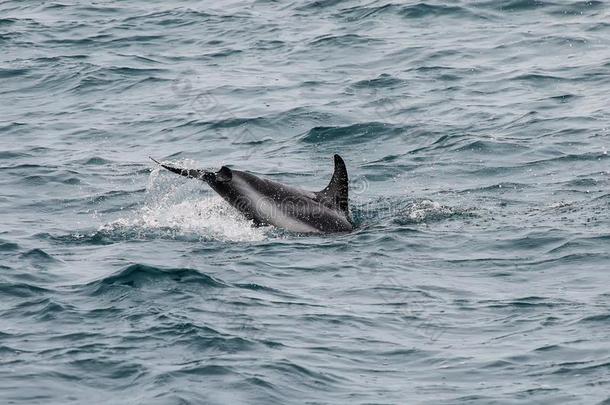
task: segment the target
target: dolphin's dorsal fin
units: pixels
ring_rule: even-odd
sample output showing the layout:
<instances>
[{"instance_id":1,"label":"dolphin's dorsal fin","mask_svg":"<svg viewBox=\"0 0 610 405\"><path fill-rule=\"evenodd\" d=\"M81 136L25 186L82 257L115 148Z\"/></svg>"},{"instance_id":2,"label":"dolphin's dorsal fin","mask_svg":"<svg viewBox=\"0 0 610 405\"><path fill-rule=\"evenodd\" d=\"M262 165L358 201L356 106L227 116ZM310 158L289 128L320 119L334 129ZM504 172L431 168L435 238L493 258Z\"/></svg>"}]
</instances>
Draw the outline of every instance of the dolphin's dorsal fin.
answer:
<instances>
[{"instance_id":1,"label":"dolphin's dorsal fin","mask_svg":"<svg viewBox=\"0 0 610 405\"><path fill-rule=\"evenodd\" d=\"M329 208L338 209L347 215L348 215L348 173L344 161L339 155L335 154L334 157L334 172L330 182L326 188L319 192L315 193L315 199Z\"/></svg>"}]
</instances>

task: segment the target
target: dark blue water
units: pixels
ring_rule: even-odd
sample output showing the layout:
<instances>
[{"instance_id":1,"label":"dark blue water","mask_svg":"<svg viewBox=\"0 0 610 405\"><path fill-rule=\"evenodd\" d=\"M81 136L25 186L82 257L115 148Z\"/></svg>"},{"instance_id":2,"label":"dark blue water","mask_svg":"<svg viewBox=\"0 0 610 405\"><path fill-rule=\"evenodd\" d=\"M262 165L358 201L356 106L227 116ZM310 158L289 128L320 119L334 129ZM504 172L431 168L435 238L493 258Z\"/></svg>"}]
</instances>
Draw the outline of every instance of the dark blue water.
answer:
<instances>
[{"instance_id":1,"label":"dark blue water","mask_svg":"<svg viewBox=\"0 0 610 405\"><path fill-rule=\"evenodd\" d=\"M391 2L381 1L77 1L2 1L0 7L0 403L31 404L490 404L610 404L610 6L606 1L538 0ZM191 167L217 168L222 164L316 191L330 179L334 152L345 157L351 177L351 211L359 228L348 235L300 236L270 228L255 228L201 183L157 170L148 155Z\"/></svg>"}]
</instances>

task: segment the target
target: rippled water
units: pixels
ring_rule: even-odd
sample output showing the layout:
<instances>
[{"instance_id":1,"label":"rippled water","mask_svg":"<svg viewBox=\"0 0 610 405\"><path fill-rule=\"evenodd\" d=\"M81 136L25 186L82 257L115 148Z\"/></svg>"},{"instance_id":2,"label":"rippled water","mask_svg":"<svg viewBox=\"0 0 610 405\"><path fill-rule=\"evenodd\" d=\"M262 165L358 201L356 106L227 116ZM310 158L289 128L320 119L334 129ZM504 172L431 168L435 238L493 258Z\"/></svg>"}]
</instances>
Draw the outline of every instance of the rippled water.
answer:
<instances>
[{"instance_id":1,"label":"rippled water","mask_svg":"<svg viewBox=\"0 0 610 405\"><path fill-rule=\"evenodd\" d=\"M3 1L0 6L0 403L256 404L610 403L610 157L610 4L602 1L340 1L78 1ZM324 188L330 177L334 152L345 157L351 177L351 208L358 230L344 235L300 236L269 228L254 228L201 183L155 169L148 155L193 167L219 167L222 163L312 190Z\"/></svg>"}]
</instances>

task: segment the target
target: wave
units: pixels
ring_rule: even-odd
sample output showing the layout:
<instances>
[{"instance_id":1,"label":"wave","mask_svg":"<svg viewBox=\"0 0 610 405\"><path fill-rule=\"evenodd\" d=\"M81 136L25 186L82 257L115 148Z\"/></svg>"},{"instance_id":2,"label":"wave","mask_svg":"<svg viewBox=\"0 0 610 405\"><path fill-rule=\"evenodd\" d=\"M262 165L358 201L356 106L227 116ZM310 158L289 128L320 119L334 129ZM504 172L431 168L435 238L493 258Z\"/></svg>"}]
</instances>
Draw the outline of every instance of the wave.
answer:
<instances>
[{"instance_id":1,"label":"wave","mask_svg":"<svg viewBox=\"0 0 610 405\"><path fill-rule=\"evenodd\" d=\"M16 159L31 157L32 155L25 152L19 151L0 151L0 159L12 161L13 160L18 160ZM24 125L26 124L13 123L6 127L4 127L0 128L0 132L8 128L14 127L15 126Z\"/></svg>"},{"instance_id":2,"label":"wave","mask_svg":"<svg viewBox=\"0 0 610 405\"><path fill-rule=\"evenodd\" d=\"M400 18L415 19L422 19L434 17L477 18L482 18L486 17L474 8L465 7L458 4L432 4L428 2L420 2L415 4L402 5L398 4L385 4L377 6L358 6L340 10L336 15L350 22L365 20L369 20L377 18L395 16Z\"/></svg>"},{"instance_id":3,"label":"wave","mask_svg":"<svg viewBox=\"0 0 610 405\"><path fill-rule=\"evenodd\" d=\"M543 8L551 6L557 4L549 1L539 0L503 0L501 1L495 1L481 2L477 4L478 7L489 8L499 11L512 11L516 12L523 11L529 11Z\"/></svg>"},{"instance_id":4,"label":"wave","mask_svg":"<svg viewBox=\"0 0 610 405\"><path fill-rule=\"evenodd\" d=\"M16 243L0 239L0 252L6 252L19 250L20 246Z\"/></svg>"},{"instance_id":5,"label":"wave","mask_svg":"<svg viewBox=\"0 0 610 405\"><path fill-rule=\"evenodd\" d=\"M98 231L90 233L83 233L77 232L73 233L56 235L48 233L41 233L33 235L35 238L48 240L56 243L63 244L90 246L98 246L109 245L124 240L124 237L116 238L118 237L112 238L113 235L102 231Z\"/></svg>"},{"instance_id":6,"label":"wave","mask_svg":"<svg viewBox=\"0 0 610 405\"><path fill-rule=\"evenodd\" d=\"M38 321L51 321L60 318L65 321L67 319L66 312L74 310L73 306L60 302L52 298L46 297L41 298L38 296L30 301L26 301L12 308L11 313L20 317L26 317L35 319Z\"/></svg>"},{"instance_id":7,"label":"wave","mask_svg":"<svg viewBox=\"0 0 610 405\"><path fill-rule=\"evenodd\" d=\"M355 34L346 34L344 35L327 35L316 38L309 43L311 48L322 47L328 47L332 48L341 47L347 47L368 46L375 42L381 42L380 40Z\"/></svg>"},{"instance_id":8,"label":"wave","mask_svg":"<svg viewBox=\"0 0 610 405\"><path fill-rule=\"evenodd\" d=\"M21 258L33 261L37 263L42 263L40 262L47 263L58 262L58 260L48 253L41 249L35 248L21 254L20 256Z\"/></svg>"},{"instance_id":9,"label":"wave","mask_svg":"<svg viewBox=\"0 0 610 405\"><path fill-rule=\"evenodd\" d=\"M27 283L19 282L0 282L0 295L6 296L23 298L34 297L38 297L50 291L45 288Z\"/></svg>"},{"instance_id":10,"label":"wave","mask_svg":"<svg viewBox=\"0 0 610 405\"><path fill-rule=\"evenodd\" d=\"M365 80L361 80L351 85L351 87L356 88L393 88L407 83L403 80L388 74L384 73L373 79Z\"/></svg>"},{"instance_id":11,"label":"wave","mask_svg":"<svg viewBox=\"0 0 610 405\"><path fill-rule=\"evenodd\" d=\"M28 74L30 70L25 68L12 68L14 69L6 68L0 68L0 79L14 78L20 76L26 75Z\"/></svg>"},{"instance_id":12,"label":"wave","mask_svg":"<svg viewBox=\"0 0 610 405\"><path fill-rule=\"evenodd\" d=\"M501 155L504 156L517 153L523 153L530 150L529 148L518 143L514 142L506 142L498 140L480 140L469 140L467 144L455 148L454 151L459 152L471 152L479 154Z\"/></svg>"},{"instance_id":13,"label":"wave","mask_svg":"<svg viewBox=\"0 0 610 405\"><path fill-rule=\"evenodd\" d=\"M435 201L425 199L416 201L406 201L401 199L391 198L381 198L366 203L355 204L352 211L353 218L357 225L365 228L378 223L388 226L387 221L395 225L406 225L423 224L431 222L437 222L456 217L471 217L475 215L474 210L447 206Z\"/></svg>"},{"instance_id":14,"label":"wave","mask_svg":"<svg viewBox=\"0 0 610 405\"><path fill-rule=\"evenodd\" d=\"M423 2L420 3L401 7L398 14L406 18L413 18L436 17L446 15L450 15L459 17L471 14L464 8L464 7L440 4L430 4Z\"/></svg>"},{"instance_id":15,"label":"wave","mask_svg":"<svg viewBox=\"0 0 610 405\"><path fill-rule=\"evenodd\" d=\"M539 307L552 308L566 306L573 306L577 304L567 300L553 298L533 296L519 298L508 300L484 300L478 302L483 306L489 308L516 308Z\"/></svg>"},{"instance_id":16,"label":"wave","mask_svg":"<svg viewBox=\"0 0 610 405\"><path fill-rule=\"evenodd\" d=\"M163 268L141 264L132 264L114 274L89 283L80 287L87 291L92 295L98 295L106 293L118 287L141 288L147 285L157 283L161 281L168 281L182 285L193 284L208 288L220 288L228 285L210 276L193 269L187 268Z\"/></svg>"},{"instance_id":17,"label":"wave","mask_svg":"<svg viewBox=\"0 0 610 405\"><path fill-rule=\"evenodd\" d=\"M345 140L351 144L363 142L369 142L371 138L380 139L387 138L401 134L404 131L402 127L395 125L378 122L369 122L337 127L315 127L308 131L305 135L301 137L301 141L307 143L327 143Z\"/></svg>"},{"instance_id":18,"label":"wave","mask_svg":"<svg viewBox=\"0 0 610 405\"><path fill-rule=\"evenodd\" d=\"M578 321L578 323L582 323L597 322L601 323L603 325L610 325L610 313L604 313L602 314L592 315L584 317Z\"/></svg>"},{"instance_id":19,"label":"wave","mask_svg":"<svg viewBox=\"0 0 610 405\"><path fill-rule=\"evenodd\" d=\"M20 20L19 19L13 18L0 18L0 27L3 26L8 26L16 23Z\"/></svg>"}]
</instances>

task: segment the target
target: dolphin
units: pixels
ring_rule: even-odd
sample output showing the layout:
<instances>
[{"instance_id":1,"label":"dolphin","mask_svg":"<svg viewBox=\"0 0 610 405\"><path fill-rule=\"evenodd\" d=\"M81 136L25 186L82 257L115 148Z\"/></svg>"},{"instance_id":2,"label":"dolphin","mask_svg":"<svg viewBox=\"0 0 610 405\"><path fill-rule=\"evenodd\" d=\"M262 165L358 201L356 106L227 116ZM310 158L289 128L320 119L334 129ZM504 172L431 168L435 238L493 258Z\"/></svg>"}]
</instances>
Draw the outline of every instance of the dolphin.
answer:
<instances>
[{"instance_id":1,"label":"dolphin","mask_svg":"<svg viewBox=\"0 0 610 405\"><path fill-rule=\"evenodd\" d=\"M349 232L354 228L350 217L348 203L348 175L344 161L339 155L334 154L334 172L328 186L319 192L308 191L256 176L250 173L233 169L223 166L216 172L197 169L179 168L161 163L151 158L156 163L168 170L186 177L204 181L217 193L256 225L269 225L299 233L328 233Z\"/></svg>"}]
</instances>

